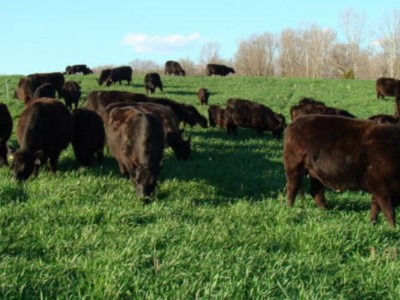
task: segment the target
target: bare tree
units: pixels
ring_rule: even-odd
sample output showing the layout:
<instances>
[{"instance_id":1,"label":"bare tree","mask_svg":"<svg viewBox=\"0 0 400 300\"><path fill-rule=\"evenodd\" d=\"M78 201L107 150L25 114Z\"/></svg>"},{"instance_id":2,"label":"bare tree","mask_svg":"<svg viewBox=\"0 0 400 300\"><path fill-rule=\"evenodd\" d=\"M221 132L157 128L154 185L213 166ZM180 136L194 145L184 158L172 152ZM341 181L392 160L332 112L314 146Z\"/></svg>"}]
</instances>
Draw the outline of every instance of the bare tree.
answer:
<instances>
[{"instance_id":1,"label":"bare tree","mask_svg":"<svg viewBox=\"0 0 400 300\"><path fill-rule=\"evenodd\" d=\"M260 35L253 35L248 39L240 41L238 49L235 54L235 68L238 73L245 75L268 76L274 76L275 62L277 53L278 45L276 37L271 33L266 32Z\"/></svg>"},{"instance_id":2,"label":"bare tree","mask_svg":"<svg viewBox=\"0 0 400 300\"><path fill-rule=\"evenodd\" d=\"M304 77L306 76L304 67L305 63L305 50L303 41L301 36L298 31L290 29L286 29L281 33L280 40L280 53L278 61L282 76L291 77Z\"/></svg>"},{"instance_id":3,"label":"bare tree","mask_svg":"<svg viewBox=\"0 0 400 300\"><path fill-rule=\"evenodd\" d=\"M156 72L162 72L163 68L158 64L155 62L151 60L144 60L136 59L130 62L129 61L129 66L131 66L135 73L140 73L144 74L151 71Z\"/></svg>"},{"instance_id":4,"label":"bare tree","mask_svg":"<svg viewBox=\"0 0 400 300\"><path fill-rule=\"evenodd\" d=\"M202 45L200 53L200 57L199 61L201 66L204 67L209 63L218 63L222 60L219 53L220 49L220 44L216 42L211 42Z\"/></svg>"}]
</instances>

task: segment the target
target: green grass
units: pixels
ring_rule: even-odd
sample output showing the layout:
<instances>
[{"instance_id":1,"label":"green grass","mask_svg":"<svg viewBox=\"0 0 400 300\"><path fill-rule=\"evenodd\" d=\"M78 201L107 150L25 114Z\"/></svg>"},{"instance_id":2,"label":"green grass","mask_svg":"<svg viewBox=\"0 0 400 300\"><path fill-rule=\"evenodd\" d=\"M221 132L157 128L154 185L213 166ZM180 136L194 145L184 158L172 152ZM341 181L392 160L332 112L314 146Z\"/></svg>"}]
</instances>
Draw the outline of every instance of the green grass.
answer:
<instances>
[{"instance_id":1,"label":"green grass","mask_svg":"<svg viewBox=\"0 0 400 300\"><path fill-rule=\"evenodd\" d=\"M59 171L55 176L43 168L37 176L20 185L14 181L8 168L0 168L0 299L70 298L75 299L293 299L398 299L400 295L399 275L400 261L398 255L400 244L398 229L390 229L382 214L375 228L368 222L370 195L360 192L327 192L329 210L323 211L316 208L308 194L304 201L298 198L293 209L286 208L284 191L285 179L282 163L282 141L277 141L268 133L260 137L253 130L239 129L237 137L228 136L221 129L193 127L186 130L192 138L192 158L186 162L177 161L170 149L166 151L155 202L145 206L136 198L132 184L120 176L116 162L107 155L103 166L76 169L71 147L64 151L59 161ZM344 108L362 119L377 113L394 113L394 100L376 101L373 81L268 78L256 77L162 77L165 93L156 92L155 96L164 96L195 105L202 114L206 115L207 108L198 104L195 91L202 85L211 91L210 104L224 104L229 97L241 97L263 103L288 117L289 108L303 96L311 96L333 106ZM8 105L14 119L14 130L23 105L19 100L7 99L5 83L7 79L10 98L20 76L0 76L0 101ZM82 85L84 97L92 90L106 88L97 86L94 75L84 76L67 76ZM142 77L135 76L133 86L117 85L112 89L144 92ZM14 132L10 142L17 145Z\"/></svg>"}]
</instances>

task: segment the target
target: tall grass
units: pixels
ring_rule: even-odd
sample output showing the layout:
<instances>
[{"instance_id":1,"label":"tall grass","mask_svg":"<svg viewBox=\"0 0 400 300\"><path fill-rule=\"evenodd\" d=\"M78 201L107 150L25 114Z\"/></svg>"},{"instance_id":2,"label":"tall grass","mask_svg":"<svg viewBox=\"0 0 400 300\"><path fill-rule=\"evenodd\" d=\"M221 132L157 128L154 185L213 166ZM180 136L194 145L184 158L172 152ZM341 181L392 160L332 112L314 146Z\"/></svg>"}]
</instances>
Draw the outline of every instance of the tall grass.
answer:
<instances>
[{"instance_id":1,"label":"tall grass","mask_svg":"<svg viewBox=\"0 0 400 300\"><path fill-rule=\"evenodd\" d=\"M192 138L192 157L186 162L177 161L169 148L166 153L154 203L145 206L136 198L132 184L120 175L115 161L107 155L104 165L77 169L71 147L64 151L59 162L59 171L55 176L43 168L38 176L21 185L14 181L8 168L0 168L0 298L11 299L22 298L173 299L398 299L400 295L398 250L400 246L398 229L390 229L382 215L375 227L368 222L370 196L361 192L327 192L329 211L318 210L308 194L304 200L298 199L292 210L285 206L285 178L282 163L282 141L275 140L269 133L259 136L250 129L239 129L237 137L228 136L221 129L193 127L185 129ZM155 94L195 105L202 114L206 115L207 108L197 103L196 92L202 85L211 91L210 103L223 105L229 97L240 97L263 103L288 117L289 108L303 96L310 96L349 111L362 119L377 113L394 113L394 100L376 101L373 81L268 78L258 77L188 77L162 76L165 92ZM17 100L7 99L5 88L6 78L12 93L20 76L1 76L0 81L0 100L8 105L16 122L24 105ZM84 76L67 76L81 83L84 98L91 90L106 88L97 86L94 75ZM144 92L143 77L134 76L133 86L115 85L113 89ZM18 145L14 133L10 144Z\"/></svg>"}]
</instances>

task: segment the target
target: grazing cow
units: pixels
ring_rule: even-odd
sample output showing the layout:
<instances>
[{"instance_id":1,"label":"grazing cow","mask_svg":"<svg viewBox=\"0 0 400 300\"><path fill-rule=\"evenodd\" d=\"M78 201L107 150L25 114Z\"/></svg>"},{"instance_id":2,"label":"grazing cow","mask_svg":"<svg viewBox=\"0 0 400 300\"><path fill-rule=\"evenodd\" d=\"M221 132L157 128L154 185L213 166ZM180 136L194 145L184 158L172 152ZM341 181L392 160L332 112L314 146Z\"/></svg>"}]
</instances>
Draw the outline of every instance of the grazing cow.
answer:
<instances>
[{"instance_id":1,"label":"grazing cow","mask_svg":"<svg viewBox=\"0 0 400 300\"><path fill-rule=\"evenodd\" d=\"M225 128L225 108L215 105L211 105L208 107L208 111L209 121L210 126L214 127L217 125L221 128Z\"/></svg>"},{"instance_id":2,"label":"grazing cow","mask_svg":"<svg viewBox=\"0 0 400 300\"><path fill-rule=\"evenodd\" d=\"M145 88L147 94L149 94L149 90L152 95L155 91L157 87L158 89L159 87L160 91L163 91L163 85L159 74L157 73L147 73L145 76L144 80L144 84Z\"/></svg>"},{"instance_id":3,"label":"grazing cow","mask_svg":"<svg viewBox=\"0 0 400 300\"><path fill-rule=\"evenodd\" d=\"M216 75L225 76L229 74L230 73L235 73L235 70L232 68L224 65L218 64L207 64L206 69L206 74L207 76Z\"/></svg>"},{"instance_id":4,"label":"grazing cow","mask_svg":"<svg viewBox=\"0 0 400 300\"><path fill-rule=\"evenodd\" d=\"M187 160L190 156L191 152L190 141L190 137L186 142L182 137L182 131L178 127L178 120L174 112L168 107L163 105L152 103L114 103L107 106L106 110L108 115L110 111L114 108L119 107L132 107L145 113L149 113L153 114L159 118L163 126L165 137L165 141L166 145L170 146L174 152L178 160ZM106 119L105 118L104 122L106 123L110 120Z\"/></svg>"},{"instance_id":5,"label":"grazing cow","mask_svg":"<svg viewBox=\"0 0 400 300\"><path fill-rule=\"evenodd\" d=\"M152 114L142 112L131 107L127 108L112 108L109 114L109 119L106 125L106 135L110 153L118 162L121 173L129 176L135 187L136 195L141 198L150 196L156 186L157 179L161 169L164 147L164 134L163 127L159 118Z\"/></svg>"},{"instance_id":6,"label":"grazing cow","mask_svg":"<svg viewBox=\"0 0 400 300\"><path fill-rule=\"evenodd\" d=\"M115 84L115 82L119 82L120 85L122 80L126 80L129 86L132 80L132 68L129 66L122 66L120 67L112 68L108 77L105 81L106 82L106 86L110 86L111 84Z\"/></svg>"},{"instance_id":7,"label":"grazing cow","mask_svg":"<svg viewBox=\"0 0 400 300\"><path fill-rule=\"evenodd\" d=\"M383 77L376 79L376 91L377 99L384 99L386 95L387 96L392 96L396 97L399 91L400 85L400 81L393 78Z\"/></svg>"},{"instance_id":8,"label":"grazing cow","mask_svg":"<svg viewBox=\"0 0 400 300\"><path fill-rule=\"evenodd\" d=\"M8 141L10 137L12 132L13 124L12 118L7 106L3 103L0 103L0 167L6 165L8 165L7 156L8 152L7 141Z\"/></svg>"},{"instance_id":9,"label":"grazing cow","mask_svg":"<svg viewBox=\"0 0 400 300\"><path fill-rule=\"evenodd\" d=\"M205 88L199 88L199 90L197 92L197 96L201 105L206 104L204 105L208 105L208 100L210 95L207 89Z\"/></svg>"},{"instance_id":10,"label":"grazing cow","mask_svg":"<svg viewBox=\"0 0 400 300\"><path fill-rule=\"evenodd\" d=\"M63 74L58 72L53 73L42 73L32 74L27 76L20 79L15 92L15 97L19 99L24 101L25 103L29 102L34 98L34 94L37 88L43 84L48 83L52 85L57 92L59 99L62 95L62 88L65 82Z\"/></svg>"},{"instance_id":11,"label":"grazing cow","mask_svg":"<svg viewBox=\"0 0 400 300\"><path fill-rule=\"evenodd\" d=\"M68 75L70 75L78 73L82 73L83 75L92 74L93 72L91 69L86 66L86 64L79 64L77 65L67 66L65 72Z\"/></svg>"},{"instance_id":12,"label":"grazing cow","mask_svg":"<svg viewBox=\"0 0 400 300\"><path fill-rule=\"evenodd\" d=\"M376 123L381 124L392 124L399 125L400 123L400 118L399 116L383 114L378 114L376 115L370 116L368 119Z\"/></svg>"},{"instance_id":13,"label":"grazing cow","mask_svg":"<svg viewBox=\"0 0 400 300\"><path fill-rule=\"evenodd\" d=\"M66 107L71 110L72 110L72 106L73 104L76 109L81 96L81 88L77 82L72 80L70 80L66 82L65 83L62 91L65 102Z\"/></svg>"},{"instance_id":14,"label":"grazing cow","mask_svg":"<svg viewBox=\"0 0 400 300\"><path fill-rule=\"evenodd\" d=\"M73 120L70 113L63 103L57 100L49 98L41 98L34 101L23 110L19 119L17 127L17 138L20 148L15 152L12 164L12 168L14 176L17 180L22 181L28 179L32 174L37 175L40 165L45 164L48 158L50 161L50 167L52 172L56 172L57 168L57 161L61 151L67 147L72 140L73 130Z\"/></svg>"},{"instance_id":15,"label":"grazing cow","mask_svg":"<svg viewBox=\"0 0 400 300\"><path fill-rule=\"evenodd\" d=\"M235 134L238 126L243 127L251 128L255 129L258 134L261 134L266 131L271 131L273 136L276 138L280 138L286 126L286 122L283 115L275 113L269 108L261 104L252 101L241 99L229 99L227 102L225 114L225 124L228 134L231 133Z\"/></svg>"},{"instance_id":16,"label":"grazing cow","mask_svg":"<svg viewBox=\"0 0 400 300\"><path fill-rule=\"evenodd\" d=\"M101 71L99 79L97 80L99 85L102 85L106 80L109 76L111 72L111 69L109 68L105 69L104 69Z\"/></svg>"},{"instance_id":17,"label":"grazing cow","mask_svg":"<svg viewBox=\"0 0 400 300\"><path fill-rule=\"evenodd\" d=\"M367 120L360 120L336 116L311 115L300 117L290 124L286 131L284 142L284 165L286 176L287 202L289 206L293 206L297 192L301 186L303 176L307 173L311 181L310 192L316 203L321 208L325 208L324 186L336 190L361 190L372 194L371 213L371 221L376 222L379 211L383 211L387 220L391 226L395 226L395 216L394 205L398 203L400 192L400 137L400 130L399 126L384 124L376 124Z\"/></svg>"},{"instance_id":18,"label":"grazing cow","mask_svg":"<svg viewBox=\"0 0 400 300\"><path fill-rule=\"evenodd\" d=\"M185 76L186 74L185 70L183 69L179 63L180 62L172 61L167 61L165 64L165 70L164 68L165 74L165 75L169 74L167 75L173 74L179 76Z\"/></svg>"},{"instance_id":19,"label":"grazing cow","mask_svg":"<svg viewBox=\"0 0 400 300\"><path fill-rule=\"evenodd\" d=\"M103 122L99 115L90 110L82 108L77 108L72 111L74 130L72 142L73 149L78 165L86 166L91 165L94 160L95 155L98 162L102 164L103 158L103 150L105 142L105 131Z\"/></svg>"},{"instance_id":20,"label":"grazing cow","mask_svg":"<svg viewBox=\"0 0 400 300\"><path fill-rule=\"evenodd\" d=\"M355 118L355 116L345 110L335 108L326 106L323 104L319 104L324 102L308 102L310 101L304 102L303 100L302 105L299 101L299 105L295 105L290 108L290 114L291 120L293 120L298 117L304 115L314 114L335 115L347 117L351 118Z\"/></svg>"},{"instance_id":21,"label":"grazing cow","mask_svg":"<svg viewBox=\"0 0 400 300\"><path fill-rule=\"evenodd\" d=\"M55 98L55 94L56 92L52 84L49 83L45 83L36 88L34 95L33 94L33 99L45 97L50 98ZM27 104L26 102L25 104Z\"/></svg>"}]
</instances>

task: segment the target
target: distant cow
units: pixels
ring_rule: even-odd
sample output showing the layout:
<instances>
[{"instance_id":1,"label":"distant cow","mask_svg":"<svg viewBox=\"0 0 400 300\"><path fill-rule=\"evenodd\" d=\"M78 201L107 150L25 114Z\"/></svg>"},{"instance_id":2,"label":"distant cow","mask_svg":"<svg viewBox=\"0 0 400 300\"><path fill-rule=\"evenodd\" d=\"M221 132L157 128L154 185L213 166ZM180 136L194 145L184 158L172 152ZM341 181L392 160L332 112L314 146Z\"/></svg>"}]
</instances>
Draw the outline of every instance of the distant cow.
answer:
<instances>
[{"instance_id":1,"label":"distant cow","mask_svg":"<svg viewBox=\"0 0 400 300\"><path fill-rule=\"evenodd\" d=\"M15 178L20 181L28 179L32 173L36 176L41 165L46 163L47 159L50 159L50 167L52 172L56 172L57 168L57 161L62 150L66 148L72 140L73 128L73 121L70 113L63 103L57 100L49 98L41 98L34 101L23 110L19 119L17 126L17 138L20 148L14 155L12 166L13 173Z\"/></svg>"},{"instance_id":2,"label":"distant cow","mask_svg":"<svg viewBox=\"0 0 400 300\"><path fill-rule=\"evenodd\" d=\"M106 110L109 117L109 113L113 108L120 107L132 107L145 113L149 113L153 114L159 118L163 126L165 137L165 144L172 148L178 160L187 160L191 154L190 137L186 142L182 137L182 131L178 127L178 120L174 112L168 107L163 105L152 103L114 103L107 106ZM104 119L105 123L106 123L110 120Z\"/></svg>"},{"instance_id":3,"label":"distant cow","mask_svg":"<svg viewBox=\"0 0 400 300\"><path fill-rule=\"evenodd\" d=\"M299 101L299 103L297 104L302 105L310 104L315 105L325 105L325 103L321 101L315 100L314 98L308 97L302 97Z\"/></svg>"},{"instance_id":4,"label":"distant cow","mask_svg":"<svg viewBox=\"0 0 400 300\"><path fill-rule=\"evenodd\" d=\"M300 187L304 175L308 174L311 182L310 192L316 203L321 208L325 208L324 186L338 191L345 190L361 190L372 194L371 213L371 221L376 222L379 211L383 211L387 220L391 226L395 226L395 214L394 205L398 203L400 194L400 139L400 127L386 124L376 124L370 121L333 116L310 115L300 117L290 124L286 130L284 142L284 165L286 176L287 202L289 206L293 206L296 195Z\"/></svg>"},{"instance_id":5,"label":"distant cow","mask_svg":"<svg viewBox=\"0 0 400 300\"><path fill-rule=\"evenodd\" d=\"M208 105L208 100L210 95L208 90L205 88L199 88L199 90L197 92L197 96L201 105L206 104L204 105Z\"/></svg>"},{"instance_id":6,"label":"distant cow","mask_svg":"<svg viewBox=\"0 0 400 300\"><path fill-rule=\"evenodd\" d=\"M145 76L144 80L144 84L145 88L147 94L149 94L149 90L152 95L155 91L157 87L158 89L159 87L160 91L163 91L163 85L159 74L157 73L147 73Z\"/></svg>"},{"instance_id":7,"label":"distant cow","mask_svg":"<svg viewBox=\"0 0 400 300\"><path fill-rule=\"evenodd\" d=\"M118 81L120 85L123 80L126 80L129 86L132 80L132 68L129 66L122 66L120 67L112 68L109 75L105 81L106 82L106 86L111 86L109 85L114 84Z\"/></svg>"},{"instance_id":8,"label":"distant cow","mask_svg":"<svg viewBox=\"0 0 400 300\"><path fill-rule=\"evenodd\" d=\"M273 112L270 108L258 103L249 100L239 99L229 99L227 102L225 116L225 125L228 133L236 133L237 126L251 128L255 129L258 134L261 134L266 131L271 131L273 136L276 138L280 138L286 126L284 115Z\"/></svg>"},{"instance_id":9,"label":"distant cow","mask_svg":"<svg viewBox=\"0 0 400 300\"><path fill-rule=\"evenodd\" d=\"M208 109L209 123L211 127L219 126L221 128L225 128L225 108L215 105L209 105Z\"/></svg>"},{"instance_id":10,"label":"distant cow","mask_svg":"<svg viewBox=\"0 0 400 300\"><path fill-rule=\"evenodd\" d=\"M376 115L370 116L368 119L376 123L381 124L392 124L399 125L400 123L400 118L399 116L383 114L378 114Z\"/></svg>"},{"instance_id":11,"label":"distant cow","mask_svg":"<svg viewBox=\"0 0 400 300\"><path fill-rule=\"evenodd\" d=\"M183 69L179 63L180 62L172 61L167 61L165 64L165 70L164 68L165 74L166 75L168 75L173 74L179 76L185 76L186 74L185 70Z\"/></svg>"},{"instance_id":12,"label":"distant cow","mask_svg":"<svg viewBox=\"0 0 400 300\"><path fill-rule=\"evenodd\" d=\"M58 97L62 97L62 88L65 82L64 77L62 73L54 72L56 73L42 73L32 74L25 77L21 77L15 91L15 97L27 103L34 99L34 94L37 88L43 84L47 83L51 84L58 93Z\"/></svg>"},{"instance_id":13,"label":"distant cow","mask_svg":"<svg viewBox=\"0 0 400 300\"><path fill-rule=\"evenodd\" d=\"M7 106L3 103L0 103L0 167L6 165L8 165L7 158L8 151L7 142L8 141L10 137L12 132L13 124L12 118Z\"/></svg>"},{"instance_id":14,"label":"distant cow","mask_svg":"<svg viewBox=\"0 0 400 300\"><path fill-rule=\"evenodd\" d=\"M72 142L73 149L78 165L87 166L93 163L95 155L98 162L102 164L103 158L103 150L105 142L105 131L103 122L99 115L92 111L82 108L77 108L72 111L74 130Z\"/></svg>"},{"instance_id":15,"label":"distant cow","mask_svg":"<svg viewBox=\"0 0 400 300\"><path fill-rule=\"evenodd\" d=\"M99 79L97 80L99 85L102 85L106 80L109 76L111 72L111 69L109 68L105 69L103 69L100 74Z\"/></svg>"},{"instance_id":16,"label":"distant cow","mask_svg":"<svg viewBox=\"0 0 400 300\"><path fill-rule=\"evenodd\" d=\"M298 117L304 115L314 114L335 115L347 117L351 118L355 118L355 116L345 110L327 106L318 101L314 102L306 101L301 102L300 100L299 105L295 105L290 108L290 114L291 120L293 120Z\"/></svg>"},{"instance_id":17,"label":"distant cow","mask_svg":"<svg viewBox=\"0 0 400 300\"><path fill-rule=\"evenodd\" d=\"M78 73L82 73L83 75L92 74L93 72L91 69L86 66L86 64L79 64L77 65L67 66L65 72L65 73L69 75Z\"/></svg>"},{"instance_id":18,"label":"distant cow","mask_svg":"<svg viewBox=\"0 0 400 300\"><path fill-rule=\"evenodd\" d=\"M35 92L33 96L34 99L39 98L45 97L50 98L55 98L55 93L56 93L55 89L52 84L49 83L45 83L36 88Z\"/></svg>"},{"instance_id":19,"label":"distant cow","mask_svg":"<svg viewBox=\"0 0 400 300\"><path fill-rule=\"evenodd\" d=\"M207 76L216 75L225 76L229 74L230 73L235 73L235 70L232 68L224 65L218 64L207 64L206 69L206 74Z\"/></svg>"},{"instance_id":20,"label":"distant cow","mask_svg":"<svg viewBox=\"0 0 400 300\"><path fill-rule=\"evenodd\" d=\"M130 108L115 108L110 111L108 123L106 125L107 144L109 145L110 154L117 160L121 173L129 176L135 187L136 195L141 198L150 196L156 187L157 179L161 169L164 147L164 134L163 127L158 117L152 114L147 113L128 107Z\"/></svg>"},{"instance_id":21,"label":"distant cow","mask_svg":"<svg viewBox=\"0 0 400 300\"><path fill-rule=\"evenodd\" d=\"M376 79L376 91L377 99L384 99L386 95L387 96L391 96L396 97L399 92L400 92L399 87L400 89L400 81L393 78L383 77Z\"/></svg>"},{"instance_id":22,"label":"distant cow","mask_svg":"<svg viewBox=\"0 0 400 300\"><path fill-rule=\"evenodd\" d=\"M81 88L77 82L72 80L70 80L66 82L65 83L62 91L65 102L66 107L71 110L72 110L72 106L73 104L76 109L81 96Z\"/></svg>"}]
</instances>

